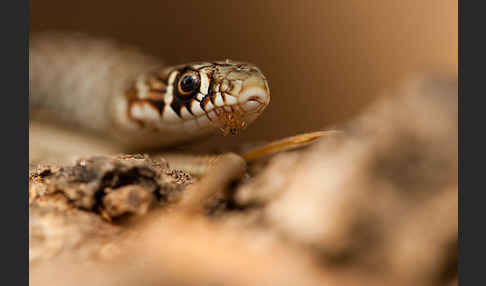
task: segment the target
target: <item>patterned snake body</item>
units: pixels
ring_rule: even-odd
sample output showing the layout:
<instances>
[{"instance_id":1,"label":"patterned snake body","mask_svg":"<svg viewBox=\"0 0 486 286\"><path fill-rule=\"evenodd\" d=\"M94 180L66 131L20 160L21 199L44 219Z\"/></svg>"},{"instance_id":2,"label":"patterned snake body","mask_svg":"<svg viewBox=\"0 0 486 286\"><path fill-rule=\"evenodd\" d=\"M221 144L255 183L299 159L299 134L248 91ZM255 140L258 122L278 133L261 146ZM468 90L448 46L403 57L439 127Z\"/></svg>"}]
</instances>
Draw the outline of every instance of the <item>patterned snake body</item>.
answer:
<instances>
[{"instance_id":1,"label":"patterned snake body","mask_svg":"<svg viewBox=\"0 0 486 286\"><path fill-rule=\"evenodd\" d=\"M75 130L86 131L107 137L125 146L132 148L163 147L194 139L221 130L225 133L236 133L257 118L270 102L268 83L259 69L251 64L229 61L193 63L171 67L164 67L159 59L140 52L130 47L124 47L112 41L91 38L82 35L51 33L44 33L31 39L30 54L30 111L31 119L53 122Z\"/></svg>"}]
</instances>

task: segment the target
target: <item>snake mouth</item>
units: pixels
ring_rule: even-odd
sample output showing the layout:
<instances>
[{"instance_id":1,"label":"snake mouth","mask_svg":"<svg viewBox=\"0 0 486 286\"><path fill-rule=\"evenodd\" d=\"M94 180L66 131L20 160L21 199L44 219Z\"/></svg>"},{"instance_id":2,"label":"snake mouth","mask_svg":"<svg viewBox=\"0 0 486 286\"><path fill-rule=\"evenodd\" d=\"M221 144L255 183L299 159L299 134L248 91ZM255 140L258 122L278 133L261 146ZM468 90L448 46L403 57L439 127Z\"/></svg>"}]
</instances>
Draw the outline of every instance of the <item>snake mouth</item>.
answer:
<instances>
[{"instance_id":1,"label":"snake mouth","mask_svg":"<svg viewBox=\"0 0 486 286\"><path fill-rule=\"evenodd\" d=\"M224 135L230 134L237 135L239 131L244 129L259 116L260 113L265 109L269 102L269 95L268 90L260 87L252 87L244 90L237 96L239 101L235 104L216 107L211 110L216 117L217 118L215 127L218 127L222 131Z\"/></svg>"},{"instance_id":2,"label":"snake mouth","mask_svg":"<svg viewBox=\"0 0 486 286\"><path fill-rule=\"evenodd\" d=\"M235 135L239 134L239 131L245 129L249 123L248 117L248 113L239 103L234 105L228 105L214 108L210 111L206 113L206 116L209 120L209 124L214 127L219 129L225 135L232 134L230 135Z\"/></svg>"},{"instance_id":3,"label":"snake mouth","mask_svg":"<svg viewBox=\"0 0 486 286\"><path fill-rule=\"evenodd\" d=\"M253 122L267 106L269 102L269 93L266 86L257 81L253 80L250 86L243 87L241 91L240 87L235 89L238 91L225 89L223 100L218 102L223 103L226 103L221 105L213 104L209 110L203 108L206 119L199 117L196 119L199 125L211 126L222 131L224 135L231 134L236 135L241 130L245 129L247 125ZM230 104L230 98L233 98Z\"/></svg>"}]
</instances>

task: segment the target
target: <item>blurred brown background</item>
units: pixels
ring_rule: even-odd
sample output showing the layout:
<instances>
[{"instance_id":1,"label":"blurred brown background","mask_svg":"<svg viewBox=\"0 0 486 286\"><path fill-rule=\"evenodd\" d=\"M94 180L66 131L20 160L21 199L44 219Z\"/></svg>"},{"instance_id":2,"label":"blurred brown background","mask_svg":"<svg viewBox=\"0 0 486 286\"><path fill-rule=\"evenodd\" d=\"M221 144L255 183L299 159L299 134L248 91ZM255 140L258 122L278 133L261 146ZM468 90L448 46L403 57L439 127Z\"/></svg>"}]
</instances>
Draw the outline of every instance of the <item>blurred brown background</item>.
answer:
<instances>
[{"instance_id":1,"label":"blurred brown background","mask_svg":"<svg viewBox=\"0 0 486 286\"><path fill-rule=\"evenodd\" d=\"M399 81L411 73L432 70L457 75L457 32L458 18L457 1L443 0L319 1L244 0L236 1L219 0L215 1L198 1L194 0L178 1L93 1L31 0L30 19L31 33L52 29L65 29L83 31L94 35L115 37L125 42L142 46L147 51L163 58L169 65L196 60L228 58L253 62L263 70L269 80L272 94L271 104L263 116L243 134L245 139L272 139L338 124L357 113L385 89L396 87ZM229 142L242 138L218 138Z\"/></svg>"}]
</instances>

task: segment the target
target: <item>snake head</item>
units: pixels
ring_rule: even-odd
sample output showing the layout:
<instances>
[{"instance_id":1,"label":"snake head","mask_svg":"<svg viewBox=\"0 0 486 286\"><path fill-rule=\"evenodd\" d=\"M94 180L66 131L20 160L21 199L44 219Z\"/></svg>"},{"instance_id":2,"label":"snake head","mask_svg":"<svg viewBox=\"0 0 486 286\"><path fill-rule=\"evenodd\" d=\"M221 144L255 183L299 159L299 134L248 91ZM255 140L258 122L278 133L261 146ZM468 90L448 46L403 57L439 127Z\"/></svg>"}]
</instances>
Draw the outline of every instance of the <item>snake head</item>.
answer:
<instances>
[{"instance_id":1,"label":"snake head","mask_svg":"<svg viewBox=\"0 0 486 286\"><path fill-rule=\"evenodd\" d=\"M260 70L252 64L225 60L225 61L193 63L155 70L140 76L124 96L128 99L127 110L127 118L140 128L154 132L161 132L170 133L173 138L186 138L196 135L202 135L219 129L225 134L237 134L255 120L260 115L270 102L270 94L267 80Z\"/></svg>"},{"instance_id":2,"label":"snake head","mask_svg":"<svg viewBox=\"0 0 486 286\"><path fill-rule=\"evenodd\" d=\"M220 128L224 134L237 134L260 115L270 102L270 95L268 83L263 74L258 68L251 64L247 63L234 62L227 60L223 62L216 62L212 67L202 67L200 71L204 81L208 83L208 87L202 85L202 91L207 91L207 97L200 102L204 108L210 112L214 126Z\"/></svg>"}]
</instances>

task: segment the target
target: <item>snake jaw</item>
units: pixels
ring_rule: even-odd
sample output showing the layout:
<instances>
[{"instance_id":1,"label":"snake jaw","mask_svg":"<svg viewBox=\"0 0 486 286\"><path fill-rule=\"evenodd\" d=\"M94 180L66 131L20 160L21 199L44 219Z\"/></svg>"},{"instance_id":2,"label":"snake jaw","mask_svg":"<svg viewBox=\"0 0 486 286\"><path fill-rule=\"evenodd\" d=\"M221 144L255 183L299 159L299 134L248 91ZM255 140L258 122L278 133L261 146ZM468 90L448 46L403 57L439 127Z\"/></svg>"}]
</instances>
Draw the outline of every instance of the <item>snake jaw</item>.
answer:
<instances>
[{"instance_id":1,"label":"snake jaw","mask_svg":"<svg viewBox=\"0 0 486 286\"><path fill-rule=\"evenodd\" d=\"M240 131L246 128L248 124L245 120L240 109L233 109L232 107L231 113L225 109L221 109L223 111L218 114L218 118L222 125L219 129L225 135L239 135Z\"/></svg>"}]
</instances>

